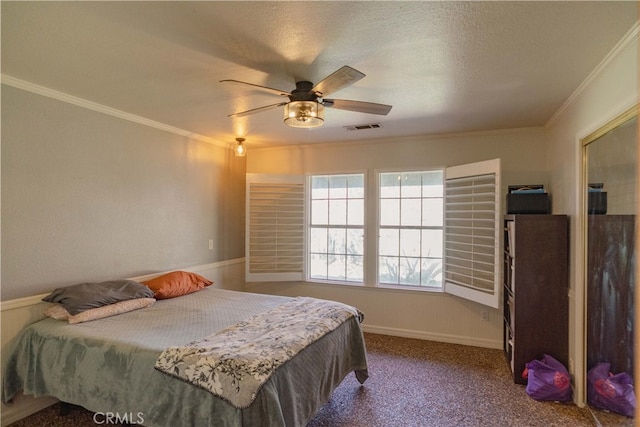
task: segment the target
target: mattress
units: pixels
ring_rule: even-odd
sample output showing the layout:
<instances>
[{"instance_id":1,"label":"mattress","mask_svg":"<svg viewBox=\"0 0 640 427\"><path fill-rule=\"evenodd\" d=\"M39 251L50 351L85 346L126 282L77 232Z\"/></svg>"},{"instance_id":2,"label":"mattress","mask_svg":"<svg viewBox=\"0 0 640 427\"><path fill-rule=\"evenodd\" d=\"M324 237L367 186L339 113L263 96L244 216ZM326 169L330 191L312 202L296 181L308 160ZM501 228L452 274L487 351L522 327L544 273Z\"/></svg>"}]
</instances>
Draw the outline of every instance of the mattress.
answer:
<instances>
[{"instance_id":1,"label":"mattress","mask_svg":"<svg viewBox=\"0 0 640 427\"><path fill-rule=\"evenodd\" d=\"M278 307L292 298L224 290L210 287L192 294L156 302L153 306L107 318L74 325L47 318L29 326L15 339L4 367L2 399L7 403L20 390L29 395L54 397L62 401L82 406L91 411L116 414L126 417L146 426L304 426L316 413L348 373L356 371L360 380L367 379L366 351L360 323L354 316L308 346L276 371L262 387L252 405L244 409L238 409L205 390L174 378L154 369L157 358L167 347L184 345L231 326L256 314Z\"/></svg>"}]
</instances>

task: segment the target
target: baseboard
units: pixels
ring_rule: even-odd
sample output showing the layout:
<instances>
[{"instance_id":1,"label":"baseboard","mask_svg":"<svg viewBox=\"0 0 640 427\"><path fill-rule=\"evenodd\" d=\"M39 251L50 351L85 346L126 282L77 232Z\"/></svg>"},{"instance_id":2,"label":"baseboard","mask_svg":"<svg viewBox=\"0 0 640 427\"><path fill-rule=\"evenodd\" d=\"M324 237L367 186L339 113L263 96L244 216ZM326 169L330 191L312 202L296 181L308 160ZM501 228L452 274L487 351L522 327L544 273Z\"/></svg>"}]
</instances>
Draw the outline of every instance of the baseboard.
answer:
<instances>
[{"instance_id":1,"label":"baseboard","mask_svg":"<svg viewBox=\"0 0 640 427\"><path fill-rule=\"evenodd\" d=\"M4 427L31 415L58 402L57 399L50 397L44 397L34 398L30 396L26 396L19 394L14 398L12 403L8 405L2 404L2 411L0 425Z\"/></svg>"},{"instance_id":2,"label":"baseboard","mask_svg":"<svg viewBox=\"0 0 640 427\"><path fill-rule=\"evenodd\" d=\"M479 339L472 337L458 336L432 333L421 331L395 328L372 325L367 325L365 320L363 327L364 332L401 337L435 341L479 347L497 349L502 349L502 341L496 340Z\"/></svg>"}]
</instances>

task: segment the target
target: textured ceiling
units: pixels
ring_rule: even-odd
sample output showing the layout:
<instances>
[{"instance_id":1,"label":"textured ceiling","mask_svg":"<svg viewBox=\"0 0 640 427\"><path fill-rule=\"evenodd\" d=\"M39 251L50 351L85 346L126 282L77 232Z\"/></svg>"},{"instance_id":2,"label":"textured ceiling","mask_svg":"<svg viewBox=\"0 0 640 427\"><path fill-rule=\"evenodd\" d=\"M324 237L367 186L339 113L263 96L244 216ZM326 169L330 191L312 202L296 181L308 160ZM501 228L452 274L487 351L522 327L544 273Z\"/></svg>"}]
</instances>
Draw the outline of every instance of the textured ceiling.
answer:
<instances>
[{"instance_id":1,"label":"textured ceiling","mask_svg":"<svg viewBox=\"0 0 640 427\"><path fill-rule=\"evenodd\" d=\"M247 147L504 129L544 125L638 20L638 3L605 1L574 2L223 2L2 2L1 74L29 82L226 143L241 135L247 138ZM218 83L224 79L234 79L290 91L298 80L317 82L345 64L366 73L366 77L330 97L389 104L394 107L386 117L327 108L325 125L313 130L290 128L283 123L281 108L239 118L227 118L229 114L282 101L276 96L239 86ZM381 129L347 132L345 126L380 122Z\"/></svg>"}]
</instances>

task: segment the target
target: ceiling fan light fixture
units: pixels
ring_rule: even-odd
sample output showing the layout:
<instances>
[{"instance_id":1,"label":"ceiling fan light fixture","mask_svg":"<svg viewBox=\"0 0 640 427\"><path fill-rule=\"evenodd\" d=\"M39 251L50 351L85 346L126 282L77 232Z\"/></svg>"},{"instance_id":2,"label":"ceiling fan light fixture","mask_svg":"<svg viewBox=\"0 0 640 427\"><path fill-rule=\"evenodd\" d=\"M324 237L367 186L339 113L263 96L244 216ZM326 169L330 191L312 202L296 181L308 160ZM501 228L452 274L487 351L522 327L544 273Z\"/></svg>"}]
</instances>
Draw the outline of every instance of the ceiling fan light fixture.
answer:
<instances>
[{"instance_id":1,"label":"ceiling fan light fixture","mask_svg":"<svg viewBox=\"0 0 640 427\"><path fill-rule=\"evenodd\" d=\"M237 143L234 149L234 152L235 156L240 157L244 157L246 154L246 149L243 143L246 140L243 138L236 138Z\"/></svg>"},{"instance_id":2,"label":"ceiling fan light fixture","mask_svg":"<svg viewBox=\"0 0 640 427\"><path fill-rule=\"evenodd\" d=\"M324 122L324 113L325 107L317 101L292 101L284 106L284 122L291 127L302 128L313 128L321 126Z\"/></svg>"}]
</instances>

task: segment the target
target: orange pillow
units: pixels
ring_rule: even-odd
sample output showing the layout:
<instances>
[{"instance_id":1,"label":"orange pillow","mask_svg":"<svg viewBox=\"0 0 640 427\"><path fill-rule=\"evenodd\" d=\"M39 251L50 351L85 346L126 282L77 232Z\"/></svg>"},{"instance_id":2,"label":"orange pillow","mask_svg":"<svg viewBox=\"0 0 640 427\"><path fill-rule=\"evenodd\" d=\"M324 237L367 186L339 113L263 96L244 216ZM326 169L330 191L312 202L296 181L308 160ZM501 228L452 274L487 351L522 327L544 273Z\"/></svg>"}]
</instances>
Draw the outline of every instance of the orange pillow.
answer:
<instances>
[{"instance_id":1,"label":"orange pillow","mask_svg":"<svg viewBox=\"0 0 640 427\"><path fill-rule=\"evenodd\" d=\"M213 284L213 282L197 274L183 271L175 271L157 277L142 283L154 291L154 299L166 299L185 295L202 289L207 286Z\"/></svg>"}]
</instances>

